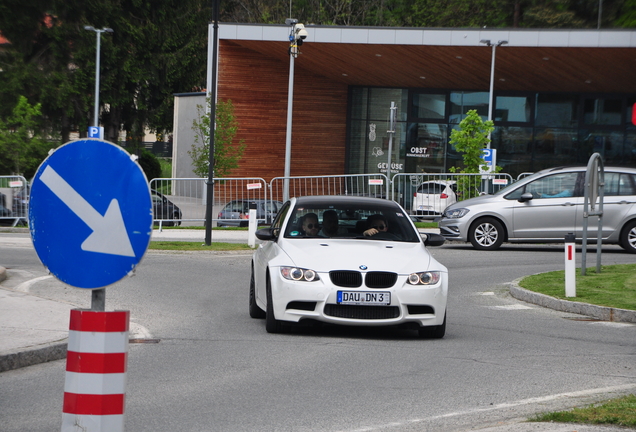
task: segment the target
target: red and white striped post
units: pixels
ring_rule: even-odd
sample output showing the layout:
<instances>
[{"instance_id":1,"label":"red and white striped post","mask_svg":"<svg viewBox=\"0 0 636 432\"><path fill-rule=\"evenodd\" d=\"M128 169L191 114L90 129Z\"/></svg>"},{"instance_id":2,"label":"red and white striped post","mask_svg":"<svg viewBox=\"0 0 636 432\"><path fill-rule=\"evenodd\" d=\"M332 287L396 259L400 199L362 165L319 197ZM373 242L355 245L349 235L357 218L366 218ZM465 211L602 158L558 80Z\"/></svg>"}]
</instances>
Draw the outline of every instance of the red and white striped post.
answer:
<instances>
[{"instance_id":1,"label":"red and white striped post","mask_svg":"<svg viewBox=\"0 0 636 432\"><path fill-rule=\"evenodd\" d=\"M90 432L124 432L125 393L127 362L129 321L129 311L113 311L109 312L76 309L71 310L63 409L62 432L75 432L79 430Z\"/></svg>"},{"instance_id":2,"label":"red and white striped post","mask_svg":"<svg viewBox=\"0 0 636 432\"><path fill-rule=\"evenodd\" d=\"M576 283L575 260L575 238L574 234L570 233L565 235L565 297L576 297Z\"/></svg>"}]
</instances>

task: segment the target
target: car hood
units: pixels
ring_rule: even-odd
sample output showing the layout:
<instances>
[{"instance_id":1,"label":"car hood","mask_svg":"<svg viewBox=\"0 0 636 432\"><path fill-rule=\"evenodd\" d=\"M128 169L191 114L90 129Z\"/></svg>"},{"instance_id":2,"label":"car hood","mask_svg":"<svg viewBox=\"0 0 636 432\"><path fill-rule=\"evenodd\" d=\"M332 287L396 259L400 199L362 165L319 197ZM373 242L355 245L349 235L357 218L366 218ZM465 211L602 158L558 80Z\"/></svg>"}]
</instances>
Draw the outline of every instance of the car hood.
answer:
<instances>
[{"instance_id":1,"label":"car hood","mask_svg":"<svg viewBox=\"0 0 636 432\"><path fill-rule=\"evenodd\" d=\"M407 274L417 271L425 271L432 267L437 270L446 270L443 266L433 259L430 254L421 243L407 243L376 240L344 239L296 239L287 241L284 248L293 266L311 269L320 273L335 270L391 271L400 274Z\"/></svg>"},{"instance_id":2,"label":"car hood","mask_svg":"<svg viewBox=\"0 0 636 432\"><path fill-rule=\"evenodd\" d=\"M501 197L494 195L483 195L479 196L465 200L457 202L446 208L448 209L452 209L468 207L472 205L479 205L497 201L497 202L501 200Z\"/></svg>"}]
</instances>

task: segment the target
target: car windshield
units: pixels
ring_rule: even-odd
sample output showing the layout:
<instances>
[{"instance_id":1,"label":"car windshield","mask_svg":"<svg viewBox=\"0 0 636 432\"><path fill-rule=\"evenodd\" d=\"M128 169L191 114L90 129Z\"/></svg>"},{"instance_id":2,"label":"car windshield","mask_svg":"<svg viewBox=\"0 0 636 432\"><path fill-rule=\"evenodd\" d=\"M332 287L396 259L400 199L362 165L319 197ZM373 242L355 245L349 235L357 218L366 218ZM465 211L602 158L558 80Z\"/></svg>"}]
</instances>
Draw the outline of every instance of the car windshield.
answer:
<instances>
[{"instance_id":1,"label":"car windshield","mask_svg":"<svg viewBox=\"0 0 636 432\"><path fill-rule=\"evenodd\" d=\"M387 200L387 203L348 203L336 204L325 202L321 202L297 204L289 218L285 231L284 237L296 239L319 238L342 238L372 240L386 240L406 242L420 242L420 235L413 227L408 217L400 207ZM371 228L377 228L374 234L365 236L364 232Z\"/></svg>"}]
</instances>

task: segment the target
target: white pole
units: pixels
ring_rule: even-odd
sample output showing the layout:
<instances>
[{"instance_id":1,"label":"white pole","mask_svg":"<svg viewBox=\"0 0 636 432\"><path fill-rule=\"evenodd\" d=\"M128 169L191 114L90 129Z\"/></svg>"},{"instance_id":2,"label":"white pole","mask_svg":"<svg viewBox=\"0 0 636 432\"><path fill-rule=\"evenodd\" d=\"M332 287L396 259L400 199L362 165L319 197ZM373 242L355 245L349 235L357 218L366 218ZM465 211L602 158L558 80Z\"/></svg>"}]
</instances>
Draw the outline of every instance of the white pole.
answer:
<instances>
[{"instance_id":1,"label":"white pole","mask_svg":"<svg viewBox=\"0 0 636 432\"><path fill-rule=\"evenodd\" d=\"M388 132L389 136L388 152L387 169L386 199L390 199L389 195L390 191L391 169L392 147L393 140L393 136L395 132L394 121L395 123L395 110L398 108L395 106L395 102L392 101L390 111L390 123Z\"/></svg>"},{"instance_id":2,"label":"white pole","mask_svg":"<svg viewBox=\"0 0 636 432\"><path fill-rule=\"evenodd\" d=\"M570 233L565 236L565 293L566 297L576 297L576 275L575 270L576 266L575 261L575 239L574 234Z\"/></svg>"},{"instance_id":3,"label":"white pole","mask_svg":"<svg viewBox=\"0 0 636 432\"><path fill-rule=\"evenodd\" d=\"M96 69L95 76L96 74L95 85L95 94L94 117L94 126L99 127L99 119L98 115L99 107L99 97L100 75L100 59L101 31L96 29L96 36L97 40L96 45Z\"/></svg>"},{"instance_id":4,"label":"white pole","mask_svg":"<svg viewBox=\"0 0 636 432\"><path fill-rule=\"evenodd\" d=\"M286 140L285 156L284 177L285 177L284 182L283 201L287 201L289 198L289 182L291 158L291 145L292 123L293 101L294 71L294 53L290 51L290 66L289 73L288 96L287 117Z\"/></svg>"},{"instance_id":5,"label":"white pole","mask_svg":"<svg viewBox=\"0 0 636 432\"><path fill-rule=\"evenodd\" d=\"M257 208L250 208L249 213L248 220L249 218L248 227L248 243L249 247L254 248L255 246L255 234L258 222L257 217Z\"/></svg>"}]
</instances>

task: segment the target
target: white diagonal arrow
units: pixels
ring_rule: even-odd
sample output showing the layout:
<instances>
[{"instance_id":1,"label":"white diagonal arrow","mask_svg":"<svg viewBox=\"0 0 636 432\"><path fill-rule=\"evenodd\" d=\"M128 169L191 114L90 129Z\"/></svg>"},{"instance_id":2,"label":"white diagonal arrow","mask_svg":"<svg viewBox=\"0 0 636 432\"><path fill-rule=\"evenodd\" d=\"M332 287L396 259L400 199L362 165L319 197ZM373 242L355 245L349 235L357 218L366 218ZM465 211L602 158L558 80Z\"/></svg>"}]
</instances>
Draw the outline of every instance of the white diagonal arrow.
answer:
<instances>
[{"instance_id":1,"label":"white diagonal arrow","mask_svg":"<svg viewBox=\"0 0 636 432\"><path fill-rule=\"evenodd\" d=\"M77 192L49 165L44 170L40 177L41 181L93 231L81 245L81 249L85 251L124 256L135 257L133 249L125 227L118 201L114 198L103 216L97 211Z\"/></svg>"}]
</instances>

